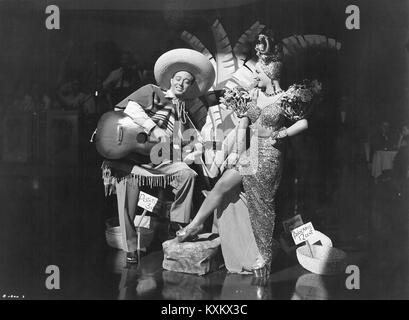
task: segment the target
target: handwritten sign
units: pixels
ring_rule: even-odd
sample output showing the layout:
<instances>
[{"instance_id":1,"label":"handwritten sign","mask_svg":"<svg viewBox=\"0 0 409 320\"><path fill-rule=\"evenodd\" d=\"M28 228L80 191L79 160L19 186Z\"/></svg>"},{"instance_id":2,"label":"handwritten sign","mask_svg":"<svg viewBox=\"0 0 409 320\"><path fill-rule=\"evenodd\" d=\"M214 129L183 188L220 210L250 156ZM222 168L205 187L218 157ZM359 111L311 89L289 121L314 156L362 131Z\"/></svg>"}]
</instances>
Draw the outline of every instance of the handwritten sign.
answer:
<instances>
[{"instance_id":1,"label":"handwritten sign","mask_svg":"<svg viewBox=\"0 0 409 320\"><path fill-rule=\"evenodd\" d=\"M314 236L315 232L315 230L311 222L310 222L296 228L291 231L291 234L296 245L306 241L308 242L309 239Z\"/></svg>"},{"instance_id":2,"label":"handwritten sign","mask_svg":"<svg viewBox=\"0 0 409 320\"><path fill-rule=\"evenodd\" d=\"M152 213L155 206L159 199L141 191L139 195L138 206Z\"/></svg>"}]
</instances>

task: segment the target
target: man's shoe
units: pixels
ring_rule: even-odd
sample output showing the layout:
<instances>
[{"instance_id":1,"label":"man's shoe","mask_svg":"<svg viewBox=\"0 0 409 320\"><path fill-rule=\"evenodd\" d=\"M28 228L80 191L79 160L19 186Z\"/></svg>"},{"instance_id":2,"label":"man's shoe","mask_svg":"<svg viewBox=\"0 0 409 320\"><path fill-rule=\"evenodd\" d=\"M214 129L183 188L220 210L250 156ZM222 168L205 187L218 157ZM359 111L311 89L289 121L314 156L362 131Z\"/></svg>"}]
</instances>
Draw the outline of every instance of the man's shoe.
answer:
<instances>
[{"instance_id":1,"label":"man's shoe","mask_svg":"<svg viewBox=\"0 0 409 320\"><path fill-rule=\"evenodd\" d=\"M126 257L126 261L127 263L136 264L139 262L138 252L136 251L132 252L127 252Z\"/></svg>"}]
</instances>

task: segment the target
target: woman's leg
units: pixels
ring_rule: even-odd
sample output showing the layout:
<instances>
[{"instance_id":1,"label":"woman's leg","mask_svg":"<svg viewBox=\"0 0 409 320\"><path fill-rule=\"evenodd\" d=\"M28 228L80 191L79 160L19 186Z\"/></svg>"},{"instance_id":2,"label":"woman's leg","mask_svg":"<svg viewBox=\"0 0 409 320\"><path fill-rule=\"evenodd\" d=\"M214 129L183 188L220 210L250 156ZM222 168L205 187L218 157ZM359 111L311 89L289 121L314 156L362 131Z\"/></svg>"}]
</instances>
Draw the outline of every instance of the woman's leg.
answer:
<instances>
[{"instance_id":1,"label":"woman's leg","mask_svg":"<svg viewBox=\"0 0 409 320\"><path fill-rule=\"evenodd\" d=\"M208 216L212 214L216 208L220 206L225 195L229 191L241 183L242 179L238 171L232 169L228 169L222 176L205 199L196 215L192 221L186 228L195 228L203 224L208 217Z\"/></svg>"}]
</instances>

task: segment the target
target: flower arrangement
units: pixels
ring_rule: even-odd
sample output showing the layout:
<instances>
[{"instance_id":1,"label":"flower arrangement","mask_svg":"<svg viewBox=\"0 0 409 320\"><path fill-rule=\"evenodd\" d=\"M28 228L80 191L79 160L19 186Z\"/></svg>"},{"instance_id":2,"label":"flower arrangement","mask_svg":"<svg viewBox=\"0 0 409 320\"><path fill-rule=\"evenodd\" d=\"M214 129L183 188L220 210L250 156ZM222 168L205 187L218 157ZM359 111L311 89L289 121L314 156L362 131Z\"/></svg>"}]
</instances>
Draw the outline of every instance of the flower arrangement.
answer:
<instances>
[{"instance_id":1,"label":"flower arrangement","mask_svg":"<svg viewBox=\"0 0 409 320\"><path fill-rule=\"evenodd\" d=\"M239 117L241 117L245 115L249 108L252 99L250 94L246 89L236 87L232 89L225 89L223 96L220 98L220 102L224 104L228 110L229 109L234 110Z\"/></svg>"},{"instance_id":2,"label":"flower arrangement","mask_svg":"<svg viewBox=\"0 0 409 320\"><path fill-rule=\"evenodd\" d=\"M313 104L317 102L317 99L320 95L322 88L321 83L316 80L310 81L304 80L302 84L295 84L290 86L283 96L281 100L281 106L284 110L285 116L294 121L297 121L305 117L311 110Z\"/></svg>"}]
</instances>

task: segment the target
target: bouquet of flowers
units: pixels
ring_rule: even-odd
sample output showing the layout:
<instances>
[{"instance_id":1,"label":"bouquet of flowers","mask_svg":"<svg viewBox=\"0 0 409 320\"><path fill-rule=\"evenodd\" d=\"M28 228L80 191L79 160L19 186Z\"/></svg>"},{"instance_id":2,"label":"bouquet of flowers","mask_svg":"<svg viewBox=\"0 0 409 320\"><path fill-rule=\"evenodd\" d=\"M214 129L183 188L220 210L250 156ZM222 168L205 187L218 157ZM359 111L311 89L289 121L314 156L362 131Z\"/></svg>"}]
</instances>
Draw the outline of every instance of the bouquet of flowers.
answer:
<instances>
[{"instance_id":1,"label":"bouquet of flowers","mask_svg":"<svg viewBox=\"0 0 409 320\"><path fill-rule=\"evenodd\" d=\"M225 89L224 95L220 98L220 102L224 104L228 110L229 109L234 110L239 117L241 117L245 115L249 108L249 104L250 104L252 100L251 96L249 92L242 88L236 87L232 89Z\"/></svg>"},{"instance_id":2,"label":"bouquet of flowers","mask_svg":"<svg viewBox=\"0 0 409 320\"><path fill-rule=\"evenodd\" d=\"M281 106L284 110L286 117L294 121L297 121L303 118L311 111L312 107L319 99L322 88L321 83L316 80L310 81L304 80L302 84L295 84L289 87L290 88L286 91L281 100Z\"/></svg>"}]
</instances>

